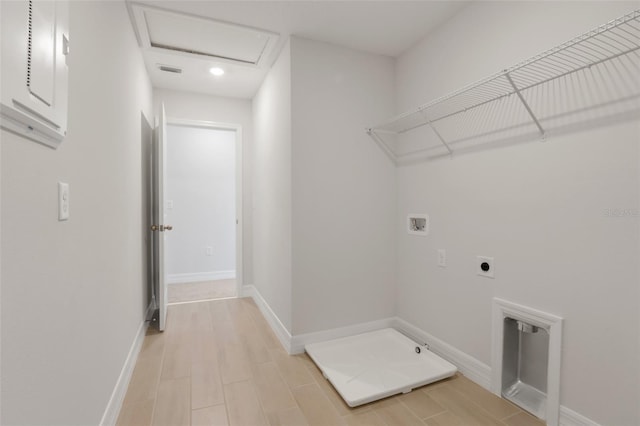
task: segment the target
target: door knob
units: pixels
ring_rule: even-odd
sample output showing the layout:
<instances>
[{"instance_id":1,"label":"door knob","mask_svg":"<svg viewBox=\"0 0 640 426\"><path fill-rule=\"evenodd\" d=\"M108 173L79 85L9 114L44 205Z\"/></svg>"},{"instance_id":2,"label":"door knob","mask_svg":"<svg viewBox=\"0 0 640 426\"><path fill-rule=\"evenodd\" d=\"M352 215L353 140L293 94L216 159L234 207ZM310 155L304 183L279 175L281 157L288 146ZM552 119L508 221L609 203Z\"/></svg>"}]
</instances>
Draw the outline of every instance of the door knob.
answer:
<instances>
[{"instance_id":1,"label":"door knob","mask_svg":"<svg viewBox=\"0 0 640 426\"><path fill-rule=\"evenodd\" d=\"M174 228L170 225L165 225L164 228L164 230L169 231L170 231Z\"/></svg>"},{"instance_id":2,"label":"door knob","mask_svg":"<svg viewBox=\"0 0 640 426\"><path fill-rule=\"evenodd\" d=\"M150 231L156 231L160 228L156 225L151 225L150 229L152 230Z\"/></svg>"}]
</instances>

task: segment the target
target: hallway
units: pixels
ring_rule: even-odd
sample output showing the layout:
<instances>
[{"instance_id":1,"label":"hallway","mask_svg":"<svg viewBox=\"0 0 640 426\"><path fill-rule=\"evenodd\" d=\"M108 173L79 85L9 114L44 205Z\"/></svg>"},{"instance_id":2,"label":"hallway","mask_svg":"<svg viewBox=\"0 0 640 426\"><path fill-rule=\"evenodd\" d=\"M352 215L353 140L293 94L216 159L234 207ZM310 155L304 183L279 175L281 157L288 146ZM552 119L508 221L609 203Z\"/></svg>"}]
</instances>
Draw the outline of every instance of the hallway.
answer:
<instances>
[{"instance_id":1,"label":"hallway","mask_svg":"<svg viewBox=\"0 0 640 426\"><path fill-rule=\"evenodd\" d=\"M377 425L381 426L418 425L472 425L526 426L543 424L510 403L494 396L460 374L454 378L401 395L352 409L347 406L306 355L288 356L251 298L239 298L170 306L167 330L163 333L148 330L118 421L118 426L171 425L236 425L241 426L274 425Z\"/></svg>"}]
</instances>

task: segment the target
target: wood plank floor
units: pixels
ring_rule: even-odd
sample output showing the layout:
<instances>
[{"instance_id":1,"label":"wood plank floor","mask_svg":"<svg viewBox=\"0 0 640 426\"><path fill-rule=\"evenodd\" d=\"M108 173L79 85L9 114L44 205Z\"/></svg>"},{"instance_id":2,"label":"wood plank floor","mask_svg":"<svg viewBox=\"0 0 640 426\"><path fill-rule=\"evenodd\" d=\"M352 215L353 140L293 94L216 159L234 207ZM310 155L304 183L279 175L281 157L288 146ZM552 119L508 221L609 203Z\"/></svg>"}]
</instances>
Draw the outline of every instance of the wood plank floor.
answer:
<instances>
[{"instance_id":1,"label":"wood plank floor","mask_svg":"<svg viewBox=\"0 0 640 426\"><path fill-rule=\"evenodd\" d=\"M417 389L410 393L389 398L352 409L346 405L306 354L289 356L281 346L252 299L239 298L170 306L166 332L160 333L150 330L145 338L118 421L119 426L165 425L170 426L207 425L258 426L263 425L318 426L400 426L404 425L437 426L538 426L544 424L504 399L500 399L459 374L453 378Z\"/></svg>"}]
</instances>

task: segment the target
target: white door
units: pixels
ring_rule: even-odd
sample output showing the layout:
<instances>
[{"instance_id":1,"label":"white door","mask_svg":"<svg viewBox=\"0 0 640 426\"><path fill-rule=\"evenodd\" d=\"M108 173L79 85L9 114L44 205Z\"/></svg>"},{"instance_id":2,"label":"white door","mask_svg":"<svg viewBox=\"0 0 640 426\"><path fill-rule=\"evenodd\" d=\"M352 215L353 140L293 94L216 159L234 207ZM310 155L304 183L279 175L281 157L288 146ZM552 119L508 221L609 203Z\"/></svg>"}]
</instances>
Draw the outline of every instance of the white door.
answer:
<instances>
[{"instance_id":1,"label":"white door","mask_svg":"<svg viewBox=\"0 0 640 426\"><path fill-rule=\"evenodd\" d=\"M164 203L164 184L165 164L166 146L165 142L166 132L166 122L164 104L161 107L161 113L157 120L155 132L153 156L154 156L153 167L153 224L151 227L153 246L153 270L154 280L157 290L158 314L158 326L160 331L164 330L166 325L167 309L167 288L165 278L165 270L164 266L165 260L165 232L170 231L173 227L164 224Z\"/></svg>"}]
</instances>

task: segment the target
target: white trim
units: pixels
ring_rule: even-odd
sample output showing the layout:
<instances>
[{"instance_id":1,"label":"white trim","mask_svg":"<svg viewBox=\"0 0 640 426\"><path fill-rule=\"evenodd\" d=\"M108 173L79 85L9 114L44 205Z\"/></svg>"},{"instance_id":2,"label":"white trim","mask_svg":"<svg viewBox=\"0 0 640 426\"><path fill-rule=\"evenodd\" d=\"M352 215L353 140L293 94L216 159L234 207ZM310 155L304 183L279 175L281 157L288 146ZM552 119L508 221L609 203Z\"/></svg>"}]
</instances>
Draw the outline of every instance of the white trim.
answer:
<instances>
[{"instance_id":1,"label":"white trim","mask_svg":"<svg viewBox=\"0 0 640 426\"><path fill-rule=\"evenodd\" d=\"M281 36L276 32L269 31L261 28L224 21L189 13L167 9L153 5L127 1L127 7L137 41L141 49L149 52L173 55L178 57L193 58L194 54L170 48L154 47L151 43L151 38L145 14L152 11L156 13L184 20L191 20L200 25L214 25L231 28L236 31L242 31L246 35L265 38L266 42L260 55L255 62L247 62L237 59L205 54L206 55L195 55L195 57L202 58L208 62L219 62L242 67L264 69L268 68L272 63L272 56L280 44Z\"/></svg>"},{"instance_id":2,"label":"white trim","mask_svg":"<svg viewBox=\"0 0 640 426\"><path fill-rule=\"evenodd\" d=\"M490 389L491 368L473 357L465 353L419 328L398 317L395 317L394 326L398 331L402 332L420 343L427 343L430 350L456 366L462 374L481 386L486 389Z\"/></svg>"},{"instance_id":3,"label":"white trim","mask_svg":"<svg viewBox=\"0 0 640 426\"><path fill-rule=\"evenodd\" d=\"M235 125L236 139L236 227L236 294L240 294L244 283L244 254L243 249L244 227L244 206L243 201L244 193L243 184L244 186L243 175L243 138L242 127L239 125Z\"/></svg>"},{"instance_id":4,"label":"white trim","mask_svg":"<svg viewBox=\"0 0 640 426\"><path fill-rule=\"evenodd\" d=\"M238 297L249 297L255 300L254 294L257 293L257 288L253 285L245 285L242 287L242 291L238 294Z\"/></svg>"},{"instance_id":5,"label":"white trim","mask_svg":"<svg viewBox=\"0 0 640 426\"><path fill-rule=\"evenodd\" d=\"M217 298L201 299L189 301L181 302L174 302L168 303L168 306L177 305L191 304L198 303L214 301L227 300L231 299L235 299L238 298L234 296L232 297L223 297Z\"/></svg>"},{"instance_id":6,"label":"white trim","mask_svg":"<svg viewBox=\"0 0 640 426\"><path fill-rule=\"evenodd\" d=\"M236 224L236 272L235 276L236 280L236 294L242 294L244 281L243 244L244 215L243 200L243 139L242 126L238 124L208 121L202 120L194 120L171 117L167 117L167 125L193 127L235 131L236 137Z\"/></svg>"},{"instance_id":7,"label":"white trim","mask_svg":"<svg viewBox=\"0 0 640 426\"><path fill-rule=\"evenodd\" d=\"M149 317L150 313L154 308L152 303L148 307L143 320L139 327L115 386L110 398L108 402L99 425L102 426L110 426L116 424L136 363L145 336L148 323L145 319Z\"/></svg>"},{"instance_id":8,"label":"white trim","mask_svg":"<svg viewBox=\"0 0 640 426\"><path fill-rule=\"evenodd\" d=\"M204 120L196 120L186 119L174 117L167 117L167 124L178 126L190 127L203 128L223 130L237 130L241 129L241 125L230 123L217 122Z\"/></svg>"},{"instance_id":9,"label":"white trim","mask_svg":"<svg viewBox=\"0 0 640 426\"><path fill-rule=\"evenodd\" d=\"M491 391L501 397L502 376L504 321L506 317L524 321L533 325L543 328L549 332L548 364L547 371L547 393L545 421L548 426L558 426L560 422L560 380L561 358L562 326L563 319L557 316L500 299L494 297L493 301L492 338L492 370Z\"/></svg>"},{"instance_id":10,"label":"white trim","mask_svg":"<svg viewBox=\"0 0 640 426\"><path fill-rule=\"evenodd\" d=\"M564 406L560 406L560 415L559 424L562 426L602 426L590 419L581 415L576 412L571 410Z\"/></svg>"},{"instance_id":11,"label":"white trim","mask_svg":"<svg viewBox=\"0 0 640 426\"><path fill-rule=\"evenodd\" d=\"M207 272L191 273L171 274L166 277L166 284L173 284L208 281L228 279L236 279L236 270L229 270L227 271L213 271Z\"/></svg>"},{"instance_id":12,"label":"white trim","mask_svg":"<svg viewBox=\"0 0 640 426\"><path fill-rule=\"evenodd\" d=\"M394 318L386 318L384 319L351 325L343 327L308 333L297 335L292 337L291 348L291 354L295 354L304 353L306 345L335 339L364 333L387 328L392 328L394 324Z\"/></svg>"},{"instance_id":13,"label":"white trim","mask_svg":"<svg viewBox=\"0 0 640 426\"><path fill-rule=\"evenodd\" d=\"M291 345L292 337L290 333L277 316L255 286L251 285L244 285L241 293L242 297L250 297L254 300L256 304L287 353L292 354L291 349Z\"/></svg>"}]
</instances>

